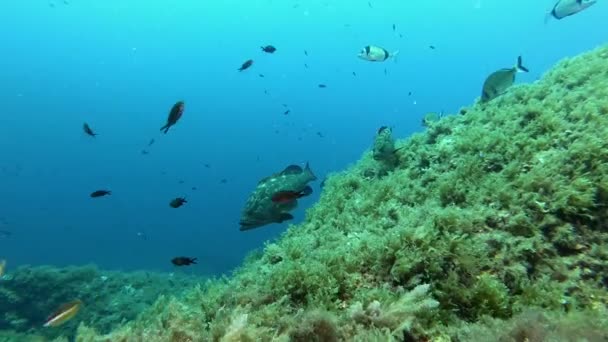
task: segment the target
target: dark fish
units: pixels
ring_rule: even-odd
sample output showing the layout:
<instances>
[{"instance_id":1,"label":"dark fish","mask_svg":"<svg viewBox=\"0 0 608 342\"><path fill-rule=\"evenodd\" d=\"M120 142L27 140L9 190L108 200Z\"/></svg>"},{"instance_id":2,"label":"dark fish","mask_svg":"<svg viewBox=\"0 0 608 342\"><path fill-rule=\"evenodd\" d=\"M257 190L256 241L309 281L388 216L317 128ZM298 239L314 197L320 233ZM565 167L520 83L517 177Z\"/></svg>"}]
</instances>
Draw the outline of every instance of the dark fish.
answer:
<instances>
[{"instance_id":1,"label":"dark fish","mask_svg":"<svg viewBox=\"0 0 608 342\"><path fill-rule=\"evenodd\" d=\"M147 241L148 240L147 235L143 232L137 232L136 234L138 238L142 239Z\"/></svg>"},{"instance_id":2,"label":"dark fish","mask_svg":"<svg viewBox=\"0 0 608 342\"><path fill-rule=\"evenodd\" d=\"M354 76L356 76L356 72L353 71L352 74Z\"/></svg>"},{"instance_id":3,"label":"dark fish","mask_svg":"<svg viewBox=\"0 0 608 342\"><path fill-rule=\"evenodd\" d=\"M272 54L273 53L277 50L276 49L275 47L271 45L266 45L268 46L262 46L261 48L264 52Z\"/></svg>"},{"instance_id":4,"label":"dark fish","mask_svg":"<svg viewBox=\"0 0 608 342\"><path fill-rule=\"evenodd\" d=\"M265 92L263 93L268 94L268 91L266 90L263 91Z\"/></svg>"},{"instance_id":5,"label":"dark fish","mask_svg":"<svg viewBox=\"0 0 608 342\"><path fill-rule=\"evenodd\" d=\"M195 191L198 189L196 188L198 187L194 186L190 188L192 189L191 190Z\"/></svg>"},{"instance_id":6,"label":"dark fish","mask_svg":"<svg viewBox=\"0 0 608 342\"><path fill-rule=\"evenodd\" d=\"M155 139L151 139L148 144L148 146L150 146L154 144L155 143Z\"/></svg>"},{"instance_id":7,"label":"dark fish","mask_svg":"<svg viewBox=\"0 0 608 342\"><path fill-rule=\"evenodd\" d=\"M392 26L392 30L395 31L396 30L396 26L394 23Z\"/></svg>"},{"instance_id":8,"label":"dark fish","mask_svg":"<svg viewBox=\"0 0 608 342\"><path fill-rule=\"evenodd\" d=\"M307 50L304 50L304 53L307 57L308 55L308 54Z\"/></svg>"},{"instance_id":9,"label":"dark fish","mask_svg":"<svg viewBox=\"0 0 608 342\"><path fill-rule=\"evenodd\" d=\"M170 201L169 205L173 208L178 208L182 206L183 204L187 203L187 200L181 196Z\"/></svg>"},{"instance_id":10,"label":"dark fish","mask_svg":"<svg viewBox=\"0 0 608 342\"><path fill-rule=\"evenodd\" d=\"M229 181L226 179L221 179L220 183L223 184L225 184Z\"/></svg>"},{"instance_id":11,"label":"dark fish","mask_svg":"<svg viewBox=\"0 0 608 342\"><path fill-rule=\"evenodd\" d=\"M141 151L142 156L143 155L145 155L149 154L149 151L148 151L144 149L144 150Z\"/></svg>"},{"instance_id":12,"label":"dark fish","mask_svg":"<svg viewBox=\"0 0 608 342\"><path fill-rule=\"evenodd\" d=\"M324 136L321 132L316 132L317 135L321 138L325 137Z\"/></svg>"},{"instance_id":13,"label":"dark fish","mask_svg":"<svg viewBox=\"0 0 608 342\"><path fill-rule=\"evenodd\" d=\"M408 91L408 96L411 96L412 94L411 90L409 93Z\"/></svg>"},{"instance_id":14,"label":"dark fish","mask_svg":"<svg viewBox=\"0 0 608 342\"><path fill-rule=\"evenodd\" d=\"M108 195L111 195L111 191L107 190L99 190L92 192L90 195L90 197L94 198L101 197Z\"/></svg>"},{"instance_id":15,"label":"dark fish","mask_svg":"<svg viewBox=\"0 0 608 342\"><path fill-rule=\"evenodd\" d=\"M186 182L183 180L178 180L179 185L180 184L184 184Z\"/></svg>"},{"instance_id":16,"label":"dark fish","mask_svg":"<svg viewBox=\"0 0 608 342\"><path fill-rule=\"evenodd\" d=\"M429 45L429 48L433 50L434 50L437 48L433 45Z\"/></svg>"},{"instance_id":17,"label":"dark fish","mask_svg":"<svg viewBox=\"0 0 608 342\"><path fill-rule=\"evenodd\" d=\"M369 8L373 8L372 5L372 3L370 2L368 2L368 6Z\"/></svg>"},{"instance_id":18,"label":"dark fish","mask_svg":"<svg viewBox=\"0 0 608 342\"><path fill-rule=\"evenodd\" d=\"M177 101L172 107L169 114L167 119L167 123L159 130L163 131L163 129L165 134L168 132L169 128L176 124L181 117L182 117L185 107L185 103L182 101Z\"/></svg>"},{"instance_id":19,"label":"dark fish","mask_svg":"<svg viewBox=\"0 0 608 342\"><path fill-rule=\"evenodd\" d=\"M488 76L484 82L482 90L481 101L486 102L491 100L503 94L510 87L514 84L516 75L519 72L530 72L527 68L523 66L521 57L519 55L516 66L509 68L504 68L494 72Z\"/></svg>"},{"instance_id":20,"label":"dark fish","mask_svg":"<svg viewBox=\"0 0 608 342\"><path fill-rule=\"evenodd\" d=\"M384 74L387 75L387 70L388 69L384 68Z\"/></svg>"},{"instance_id":21,"label":"dark fish","mask_svg":"<svg viewBox=\"0 0 608 342\"><path fill-rule=\"evenodd\" d=\"M86 123L83 124L83 129L85 133L86 134L90 136L95 137L97 134L93 132L93 131L90 126Z\"/></svg>"},{"instance_id":22,"label":"dark fish","mask_svg":"<svg viewBox=\"0 0 608 342\"><path fill-rule=\"evenodd\" d=\"M7 239L11 237L12 236L12 232L7 230L0 230L0 239Z\"/></svg>"},{"instance_id":23,"label":"dark fish","mask_svg":"<svg viewBox=\"0 0 608 342\"><path fill-rule=\"evenodd\" d=\"M204 165L205 168L210 168L211 166L211 165L207 163L205 164Z\"/></svg>"},{"instance_id":24,"label":"dark fish","mask_svg":"<svg viewBox=\"0 0 608 342\"><path fill-rule=\"evenodd\" d=\"M321 88L325 88L328 87L324 84L319 84L318 87Z\"/></svg>"},{"instance_id":25,"label":"dark fish","mask_svg":"<svg viewBox=\"0 0 608 342\"><path fill-rule=\"evenodd\" d=\"M280 191L272 195L271 200L275 203L286 203L291 202L305 196L312 194L312 189L310 186L306 186L304 189L298 192L290 190Z\"/></svg>"},{"instance_id":26,"label":"dark fish","mask_svg":"<svg viewBox=\"0 0 608 342\"><path fill-rule=\"evenodd\" d=\"M304 64L305 68L308 68L308 65L306 63Z\"/></svg>"},{"instance_id":27,"label":"dark fish","mask_svg":"<svg viewBox=\"0 0 608 342\"><path fill-rule=\"evenodd\" d=\"M245 61L239 69L236 70L240 71L243 71L249 68L253 65L253 60L250 59L250 60Z\"/></svg>"},{"instance_id":28,"label":"dark fish","mask_svg":"<svg viewBox=\"0 0 608 342\"><path fill-rule=\"evenodd\" d=\"M288 105L286 104L282 104L283 107L288 107Z\"/></svg>"},{"instance_id":29,"label":"dark fish","mask_svg":"<svg viewBox=\"0 0 608 342\"><path fill-rule=\"evenodd\" d=\"M287 115L290 113L290 110L287 110L282 114Z\"/></svg>"},{"instance_id":30,"label":"dark fish","mask_svg":"<svg viewBox=\"0 0 608 342\"><path fill-rule=\"evenodd\" d=\"M182 257L176 257L171 260L172 264L173 264L176 266L188 266L193 264L197 264L196 259L197 261L197 258L193 258L181 256Z\"/></svg>"},{"instance_id":31,"label":"dark fish","mask_svg":"<svg viewBox=\"0 0 608 342\"><path fill-rule=\"evenodd\" d=\"M260 79L261 78L262 78L266 77L262 74L259 74Z\"/></svg>"}]
</instances>

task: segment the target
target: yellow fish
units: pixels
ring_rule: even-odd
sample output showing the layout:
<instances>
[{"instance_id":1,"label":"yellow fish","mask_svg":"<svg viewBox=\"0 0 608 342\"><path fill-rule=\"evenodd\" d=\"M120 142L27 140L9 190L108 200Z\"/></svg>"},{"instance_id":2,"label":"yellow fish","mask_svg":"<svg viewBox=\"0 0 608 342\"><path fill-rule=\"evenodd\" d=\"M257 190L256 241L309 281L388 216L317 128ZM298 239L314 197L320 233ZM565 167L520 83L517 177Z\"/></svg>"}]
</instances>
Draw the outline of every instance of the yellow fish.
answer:
<instances>
[{"instance_id":1,"label":"yellow fish","mask_svg":"<svg viewBox=\"0 0 608 342\"><path fill-rule=\"evenodd\" d=\"M0 259L0 279L4 274L6 266L6 260L2 259L1 261Z\"/></svg>"},{"instance_id":2,"label":"yellow fish","mask_svg":"<svg viewBox=\"0 0 608 342\"><path fill-rule=\"evenodd\" d=\"M50 315L44 325L44 327L54 327L59 326L63 324L75 316L79 310L82 305L81 301L77 299L68 303L61 305L55 312Z\"/></svg>"}]
</instances>

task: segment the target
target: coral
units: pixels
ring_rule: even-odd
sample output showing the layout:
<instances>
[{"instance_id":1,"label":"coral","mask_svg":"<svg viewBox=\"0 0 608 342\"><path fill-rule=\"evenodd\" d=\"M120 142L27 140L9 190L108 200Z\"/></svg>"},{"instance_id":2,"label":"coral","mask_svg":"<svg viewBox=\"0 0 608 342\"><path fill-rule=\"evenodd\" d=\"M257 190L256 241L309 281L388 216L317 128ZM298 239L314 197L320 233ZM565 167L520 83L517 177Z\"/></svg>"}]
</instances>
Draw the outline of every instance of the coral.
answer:
<instances>
[{"instance_id":1,"label":"coral","mask_svg":"<svg viewBox=\"0 0 608 342\"><path fill-rule=\"evenodd\" d=\"M427 120L427 130L397 142L398 155L389 172L380 172L372 151L365 152L359 163L329 178L318 203L307 212L305 223L290 227L277 242L267 244L263 255L251 258L229 278L216 280L190 290L183 298L162 298L135 319L105 335L87 327L95 322L86 322L79 327L77 341L168 341L172 340L215 341L234 339L262 341L317 340L374 341L423 341L517 341L541 339L553 341L576 340L573 335L591 341L605 340L608 275L608 175L608 46L561 62L534 84L514 86L507 93L487 103L478 103L437 120ZM527 314L533 307L543 314Z\"/></svg>"}]
</instances>

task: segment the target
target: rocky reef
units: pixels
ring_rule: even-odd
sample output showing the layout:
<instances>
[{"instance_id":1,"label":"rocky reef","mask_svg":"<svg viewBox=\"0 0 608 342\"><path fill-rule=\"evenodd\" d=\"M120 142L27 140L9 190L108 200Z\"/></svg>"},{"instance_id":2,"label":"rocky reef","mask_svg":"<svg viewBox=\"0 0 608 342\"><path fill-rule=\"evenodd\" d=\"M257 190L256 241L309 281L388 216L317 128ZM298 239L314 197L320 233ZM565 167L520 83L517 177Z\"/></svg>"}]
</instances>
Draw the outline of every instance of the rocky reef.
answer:
<instances>
[{"instance_id":1,"label":"rocky reef","mask_svg":"<svg viewBox=\"0 0 608 342\"><path fill-rule=\"evenodd\" d=\"M369 150L354 167L328 178L319 203L309 210L304 224L291 226L276 242L266 244L263 254L250 258L233 276L190 289L183 297L163 297L136 318L107 333L100 326L83 319L77 331L76 341L178 341L547 341L606 341L608 337L608 114L608 46L561 62L536 83L517 86L487 104L476 103L454 115L426 121L427 130L396 143L396 164L388 174L377 172L380 165ZM108 307L107 315L124 315L125 307Z\"/></svg>"},{"instance_id":2,"label":"rocky reef","mask_svg":"<svg viewBox=\"0 0 608 342\"><path fill-rule=\"evenodd\" d=\"M78 324L82 322L102 332L109 332L121 323L135 319L139 313L151 306L163 294L178 295L183 289L191 289L203 279L186 276L148 272L102 272L92 265L79 267L57 268L49 266L32 267L22 266L0 278L0 341L44 341L61 336L70 337L74 335ZM47 316L53 312L61 305L75 299L80 299L83 303L83 307L74 319L59 327L53 328L42 328Z\"/></svg>"}]
</instances>

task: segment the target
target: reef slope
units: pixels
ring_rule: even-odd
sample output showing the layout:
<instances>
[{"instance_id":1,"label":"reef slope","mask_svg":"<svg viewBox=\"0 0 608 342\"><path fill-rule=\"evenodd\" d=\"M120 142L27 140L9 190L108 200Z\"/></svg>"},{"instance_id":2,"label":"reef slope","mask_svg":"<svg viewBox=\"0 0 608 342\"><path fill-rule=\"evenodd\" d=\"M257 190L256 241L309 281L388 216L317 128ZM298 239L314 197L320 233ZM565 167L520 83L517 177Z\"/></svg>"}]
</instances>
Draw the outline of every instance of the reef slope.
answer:
<instances>
[{"instance_id":1,"label":"reef slope","mask_svg":"<svg viewBox=\"0 0 608 342\"><path fill-rule=\"evenodd\" d=\"M513 87L506 94L486 104L476 104L450 116L427 123L427 130L397 143L399 163L387 174L375 172L379 166L368 151L355 166L328 179L319 203L309 210L305 222L289 228L277 242L268 244L261 255L251 258L230 278L214 281L193 290L183 299L163 298L137 319L104 336L83 324L79 327L77 341L421 341L425 340L516 341L567 340L573 336L591 341L605 341L608 328L606 309L608 298L608 226L606 222L608 198L608 46L561 62L535 83Z\"/></svg>"}]
</instances>

